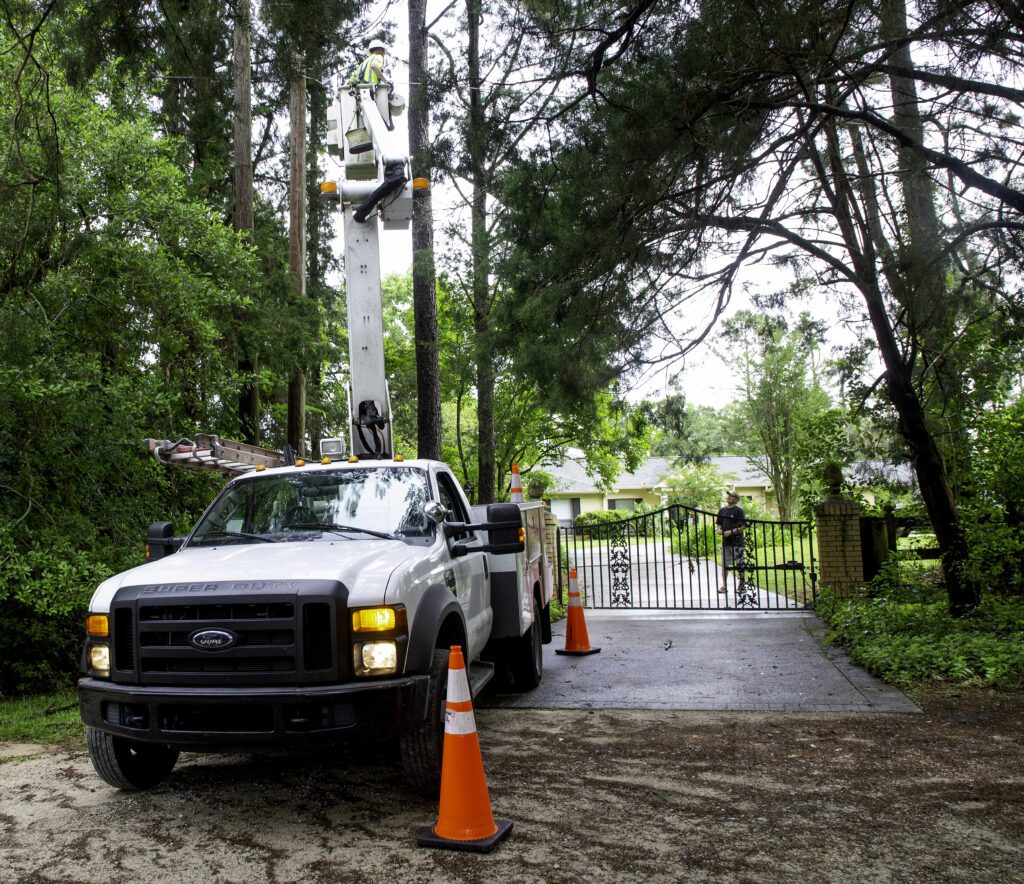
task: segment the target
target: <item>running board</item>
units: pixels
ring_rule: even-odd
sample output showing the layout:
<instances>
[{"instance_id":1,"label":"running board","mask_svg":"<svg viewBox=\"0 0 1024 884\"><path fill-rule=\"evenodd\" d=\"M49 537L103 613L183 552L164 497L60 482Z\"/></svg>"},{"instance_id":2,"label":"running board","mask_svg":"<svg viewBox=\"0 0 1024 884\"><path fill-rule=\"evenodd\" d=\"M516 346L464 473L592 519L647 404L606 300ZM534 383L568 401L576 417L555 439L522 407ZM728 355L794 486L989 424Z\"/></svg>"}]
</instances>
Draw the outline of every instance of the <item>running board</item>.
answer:
<instances>
[{"instance_id":1,"label":"running board","mask_svg":"<svg viewBox=\"0 0 1024 884\"><path fill-rule=\"evenodd\" d=\"M481 661L474 661L469 666L467 672L471 695L475 699L479 693L490 681L494 675L495 671L495 665L493 662Z\"/></svg>"}]
</instances>

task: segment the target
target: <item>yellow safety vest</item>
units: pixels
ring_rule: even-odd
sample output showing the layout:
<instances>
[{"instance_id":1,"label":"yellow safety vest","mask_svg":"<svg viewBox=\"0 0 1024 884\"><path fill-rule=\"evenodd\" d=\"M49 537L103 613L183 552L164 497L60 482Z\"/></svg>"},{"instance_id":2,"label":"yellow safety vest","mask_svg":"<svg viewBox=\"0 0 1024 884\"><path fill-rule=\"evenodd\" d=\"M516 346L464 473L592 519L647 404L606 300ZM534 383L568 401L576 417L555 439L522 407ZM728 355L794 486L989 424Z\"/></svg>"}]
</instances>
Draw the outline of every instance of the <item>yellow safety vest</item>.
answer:
<instances>
[{"instance_id":1,"label":"yellow safety vest","mask_svg":"<svg viewBox=\"0 0 1024 884\"><path fill-rule=\"evenodd\" d=\"M367 58L360 65L356 73L349 81L353 83L362 83L376 85L380 82L383 68L383 59L380 55L371 52Z\"/></svg>"}]
</instances>

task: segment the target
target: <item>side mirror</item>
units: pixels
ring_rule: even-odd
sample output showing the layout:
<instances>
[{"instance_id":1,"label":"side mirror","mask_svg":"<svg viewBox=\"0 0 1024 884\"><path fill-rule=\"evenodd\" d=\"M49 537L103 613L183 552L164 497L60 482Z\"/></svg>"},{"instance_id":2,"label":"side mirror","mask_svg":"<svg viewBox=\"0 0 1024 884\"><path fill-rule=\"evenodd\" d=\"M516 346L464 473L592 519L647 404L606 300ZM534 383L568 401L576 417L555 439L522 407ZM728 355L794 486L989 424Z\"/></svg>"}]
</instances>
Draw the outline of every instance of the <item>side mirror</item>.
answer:
<instances>
[{"instance_id":1,"label":"side mirror","mask_svg":"<svg viewBox=\"0 0 1024 884\"><path fill-rule=\"evenodd\" d=\"M146 552L146 562L152 562L172 554L180 548L183 538L173 536L173 526L171 522L165 521L152 523L147 533Z\"/></svg>"},{"instance_id":2,"label":"side mirror","mask_svg":"<svg viewBox=\"0 0 1024 884\"><path fill-rule=\"evenodd\" d=\"M446 519L449 513L446 507L438 501L428 501L423 508L423 512L428 519L435 524L440 524Z\"/></svg>"},{"instance_id":3,"label":"side mirror","mask_svg":"<svg viewBox=\"0 0 1024 884\"><path fill-rule=\"evenodd\" d=\"M518 505L511 503L496 503L487 506L488 538L490 546L516 546L516 549L502 550L506 552L521 552L524 548L524 539L522 513Z\"/></svg>"},{"instance_id":4,"label":"side mirror","mask_svg":"<svg viewBox=\"0 0 1024 884\"><path fill-rule=\"evenodd\" d=\"M456 543L451 546L451 554L456 558L472 552L486 552L494 554L512 554L523 552L525 548L525 533L520 509L516 504L504 503L487 505L487 521L481 524L445 523L444 530L447 537L456 536L467 531L483 530L487 532L488 542L482 545L468 545L464 543Z\"/></svg>"}]
</instances>

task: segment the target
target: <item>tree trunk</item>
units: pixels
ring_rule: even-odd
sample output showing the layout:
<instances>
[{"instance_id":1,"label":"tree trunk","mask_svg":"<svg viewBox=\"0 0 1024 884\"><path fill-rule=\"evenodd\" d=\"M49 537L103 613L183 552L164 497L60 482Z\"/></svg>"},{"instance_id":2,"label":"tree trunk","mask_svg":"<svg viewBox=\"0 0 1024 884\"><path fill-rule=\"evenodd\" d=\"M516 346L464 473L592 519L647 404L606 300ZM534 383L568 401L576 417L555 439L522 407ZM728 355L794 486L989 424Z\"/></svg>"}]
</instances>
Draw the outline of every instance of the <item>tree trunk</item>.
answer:
<instances>
[{"instance_id":1,"label":"tree trunk","mask_svg":"<svg viewBox=\"0 0 1024 884\"><path fill-rule=\"evenodd\" d=\"M948 426L942 446L946 459L955 465L968 449L966 430L955 417L963 411L959 404L964 392L962 375L944 356L954 336L957 309L947 285L948 260L943 250L944 239L935 206L934 185L929 174L928 161L917 151L904 147L897 150L899 180L905 212L905 232L898 247L898 278L888 280L893 293L906 309L908 330L923 356L916 380L927 397L923 402L927 412L939 417ZM890 72L889 83L893 106L893 122L917 144L927 143L924 122L920 112L916 84L912 77ZM880 7L881 36L890 47L892 66L913 72L914 64L907 36L906 0L886 0ZM935 377L930 384L925 376L928 372Z\"/></svg>"},{"instance_id":2,"label":"tree trunk","mask_svg":"<svg viewBox=\"0 0 1024 884\"><path fill-rule=\"evenodd\" d=\"M433 251L433 221L430 188L415 191L412 222L414 331L417 373L417 448L419 457L439 460L441 456L441 393L437 331L437 312L435 274ZM408 123L413 176L430 179L431 170L429 146L429 100L426 87L427 65L426 0L409 0L409 62L410 94Z\"/></svg>"},{"instance_id":3,"label":"tree trunk","mask_svg":"<svg viewBox=\"0 0 1024 884\"><path fill-rule=\"evenodd\" d=\"M308 253L306 292L311 301L320 302L325 296L325 255L329 254L332 235L331 220L332 214L327 204L320 199L319 184L323 177L319 159L325 150L322 140L321 121L326 120L327 98L325 87L319 82L327 78L321 53L317 53L315 60L307 58L309 68L316 72L307 84L310 121L308 138L306 188L308 213L307 226ZM306 420L311 455L319 457L320 443L325 431L322 386L322 361L318 345L311 350L307 364L306 404L312 402L313 407ZM322 331L318 320L314 340L320 340Z\"/></svg>"},{"instance_id":4,"label":"tree trunk","mask_svg":"<svg viewBox=\"0 0 1024 884\"><path fill-rule=\"evenodd\" d=\"M306 96L303 54L297 52L294 57L290 90L290 184L289 265L293 275L297 292L303 296L306 291ZM295 354L296 364L289 382L288 393L287 440L298 456L304 454L305 425L305 396L304 353Z\"/></svg>"},{"instance_id":5,"label":"tree trunk","mask_svg":"<svg viewBox=\"0 0 1024 884\"><path fill-rule=\"evenodd\" d=\"M487 218L485 168L484 111L480 93L481 87L479 45L481 11L480 0L467 0L468 26L469 111L467 139L472 190L471 222L472 289L477 373L478 449L478 504L494 502L496 479L494 425L494 397L495 375L488 337L490 308L489 275L490 252L487 229Z\"/></svg>"},{"instance_id":6,"label":"tree trunk","mask_svg":"<svg viewBox=\"0 0 1024 884\"><path fill-rule=\"evenodd\" d=\"M233 52L234 72L234 115L233 172L234 193L233 224L235 230L246 234L251 241L254 229L254 210L252 152L251 75L251 0L236 0ZM239 355L237 367L242 381L238 404L238 411L243 440L250 444L259 444L259 411L258 356L256 348L247 339L243 328L239 336ZM241 326L244 322L244 317L240 313L236 318Z\"/></svg>"},{"instance_id":7,"label":"tree trunk","mask_svg":"<svg viewBox=\"0 0 1024 884\"><path fill-rule=\"evenodd\" d=\"M858 287L865 302L885 369L886 392L898 415L900 433L906 442L917 477L921 493L942 554L950 611L955 617L969 613L980 601L980 589L967 570L968 545L957 511L942 455L928 424L924 407L913 382L912 368L899 346L879 282L879 261L874 245L872 212L878 201L867 189L875 186L875 181L860 174L855 190L848 178L838 148L838 137L834 124L825 127L831 141L830 160L832 180L826 182L837 196L834 203L837 219L858 277ZM849 206L857 194L867 211L859 212L864 227L858 232Z\"/></svg>"},{"instance_id":8,"label":"tree trunk","mask_svg":"<svg viewBox=\"0 0 1024 884\"><path fill-rule=\"evenodd\" d=\"M862 291L886 370L886 391L899 417L899 430L909 449L923 499L941 551L951 614L960 616L973 610L980 601L980 587L967 571L968 545L957 511L942 455L928 426L924 409L914 387L909 369L899 350L881 293L876 286L864 284Z\"/></svg>"}]
</instances>

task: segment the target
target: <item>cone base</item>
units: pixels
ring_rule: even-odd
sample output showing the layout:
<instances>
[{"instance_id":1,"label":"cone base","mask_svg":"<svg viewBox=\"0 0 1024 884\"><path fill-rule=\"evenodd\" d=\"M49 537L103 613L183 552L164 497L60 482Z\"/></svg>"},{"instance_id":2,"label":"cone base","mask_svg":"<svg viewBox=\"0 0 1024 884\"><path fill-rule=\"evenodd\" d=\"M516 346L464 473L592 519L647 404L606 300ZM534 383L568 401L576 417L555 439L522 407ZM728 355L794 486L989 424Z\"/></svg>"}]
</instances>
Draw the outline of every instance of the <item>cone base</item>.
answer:
<instances>
[{"instance_id":1,"label":"cone base","mask_svg":"<svg viewBox=\"0 0 1024 884\"><path fill-rule=\"evenodd\" d=\"M555 653L560 655L583 656L593 654L600 652L601 648L587 648L589 649L581 650L557 649L556 648Z\"/></svg>"},{"instance_id":2,"label":"cone base","mask_svg":"<svg viewBox=\"0 0 1024 884\"><path fill-rule=\"evenodd\" d=\"M497 830L494 834L486 838L466 841L454 839L444 838L435 834L432 826L422 829L417 838L417 845L422 846L472 852L487 853L494 849L498 842L508 835L512 828L513 824L511 820L495 818Z\"/></svg>"}]
</instances>

